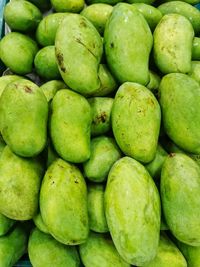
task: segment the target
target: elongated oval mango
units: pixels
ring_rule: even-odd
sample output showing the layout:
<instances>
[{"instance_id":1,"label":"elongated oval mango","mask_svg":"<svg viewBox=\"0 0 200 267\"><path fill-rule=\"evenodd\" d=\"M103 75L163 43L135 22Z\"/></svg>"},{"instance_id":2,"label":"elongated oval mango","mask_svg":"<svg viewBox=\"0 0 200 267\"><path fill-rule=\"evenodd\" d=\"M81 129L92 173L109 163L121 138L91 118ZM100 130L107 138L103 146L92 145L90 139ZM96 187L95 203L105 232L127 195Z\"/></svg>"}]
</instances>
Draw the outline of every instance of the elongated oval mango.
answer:
<instances>
[{"instance_id":1,"label":"elongated oval mango","mask_svg":"<svg viewBox=\"0 0 200 267\"><path fill-rule=\"evenodd\" d=\"M109 174L105 194L105 210L107 222L112 238L117 250L124 260L133 265L141 266L153 259L156 255L158 246L160 231L160 200L158 191L151 177L143 165L133 159L128 157L124 157L116 162L113 166Z\"/></svg>"}]
</instances>

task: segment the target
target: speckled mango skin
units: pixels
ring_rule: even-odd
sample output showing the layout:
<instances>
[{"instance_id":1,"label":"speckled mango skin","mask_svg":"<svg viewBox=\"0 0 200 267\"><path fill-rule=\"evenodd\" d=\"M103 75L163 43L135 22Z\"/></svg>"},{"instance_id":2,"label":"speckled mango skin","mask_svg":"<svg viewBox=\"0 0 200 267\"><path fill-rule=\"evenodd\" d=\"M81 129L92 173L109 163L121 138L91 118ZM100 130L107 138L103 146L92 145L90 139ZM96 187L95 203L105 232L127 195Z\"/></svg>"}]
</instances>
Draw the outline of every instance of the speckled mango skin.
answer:
<instances>
[{"instance_id":1,"label":"speckled mango skin","mask_svg":"<svg viewBox=\"0 0 200 267\"><path fill-rule=\"evenodd\" d=\"M167 225L168 225L170 230L176 238L180 241L193 246L200 246L200 197L199 193L200 189L200 169L197 163L188 156L184 154L180 153L172 153L166 160L162 168L160 189L161 193L162 205Z\"/></svg>"},{"instance_id":2,"label":"speckled mango skin","mask_svg":"<svg viewBox=\"0 0 200 267\"><path fill-rule=\"evenodd\" d=\"M139 84L126 82L119 88L115 97L112 109L111 117L112 119L112 127L115 138L117 143L124 154L144 163L148 163L154 159L156 153L158 138L160 127L160 122L161 118L160 109L159 105L154 95L145 87Z\"/></svg>"},{"instance_id":3,"label":"speckled mango skin","mask_svg":"<svg viewBox=\"0 0 200 267\"><path fill-rule=\"evenodd\" d=\"M22 158L16 155L12 152L7 145L4 149L0 158L0 185L1 189L0 196L0 212L7 217L16 220L28 220L32 218L36 215L38 207L39 190L43 173L43 169L40 163L35 159L28 159Z\"/></svg>"},{"instance_id":4,"label":"speckled mango skin","mask_svg":"<svg viewBox=\"0 0 200 267\"><path fill-rule=\"evenodd\" d=\"M15 221L11 219L8 218L2 214L0 214L0 237L6 234L7 234L7 233L11 228L14 225Z\"/></svg>"},{"instance_id":5,"label":"speckled mango skin","mask_svg":"<svg viewBox=\"0 0 200 267\"><path fill-rule=\"evenodd\" d=\"M200 266L200 246L194 247L195 246L190 246L180 242L177 243L179 244L177 244L180 250L183 254L186 260L187 260L188 266L189 267L195 267Z\"/></svg>"},{"instance_id":6,"label":"speckled mango skin","mask_svg":"<svg viewBox=\"0 0 200 267\"><path fill-rule=\"evenodd\" d=\"M141 13L132 5L124 3L119 3L113 8L113 12L107 22L104 35L105 50L107 61L111 71L118 80L122 83L127 81L132 82L136 82L145 85L149 82L149 71L148 69L149 57L153 42L151 31L146 21Z\"/></svg>"},{"instance_id":7,"label":"speckled mango skin","mask_svg":"<svg viewBox=\"0 0 200 267\"><path fill-rule=\"evenodd\" d=\"M50 166L47 171L44 177L41 188L40 195L40 206L41 214L45 224L52 236L60 242L69 245L73 245L80 244L85 242L88 236L89 228L88 222L87 199L87 190L85 181L81 173L78 168L73 165L66 162L61 159L57 159Z\"/></svg>"},{"instance_id":8,"label":"speckled mango skin","mask_svg":"<svg viewBox=\"0 0 200 267\"><path fill-rule=\"evenodd\" d=\"M100 35L93 24L83 16L78 14L69 14L62 22L59 27L56 34L55 47L57 61L61 75L66 84L72 89L84 95L90 95L96 92L100 87L100 80L98 76L98 70L103 51L103 43Z\"/></svg>"},{"instance_id":9,"label":"speckled mango skin","mask_svg":"<svg viewBox=\"0 0 200 267\"><path fill-rule=\"evenodd\" d=\"M151 177L143 165L133 159L128 157L124 157L116 162L113 166L108 176L104 200L106 217L109 229L114 243L119 253L125 261L133 265L141 266L154 258L157 252L160 232L160 200L158 191Z\"/></svg>"},{"instance_id":10,"label":"speckled mango skin","mask_svg":"<svg viewBox=\"0 0 200 267\"><path fill-rule=\"evenodd\" d=\"M109 236L103 234L99 234L92 232L90 232L90 234L86 242L80 246L79 245L79 250L82 262L83 262L84 266L89 267L109 267L113 266L118 267L130 267L130 265L123 260L117 251L112 241Z\"/></svg>"},{"instance_id":11,"label":"speckled mango skin","mask_svg":"<svg viewBox=\"0 0 200 267\"><path fill-rule=\"evenodd\" d=\"M52 142L57 153L65 160L75 163L80 163L85 161L89 159L90 155L90 133L92 117L91 110L90 106L87 100L82 96L72 91L67 89L63 89L58 91L54 97L52 104L52 113L50 121L50 130L51 134Z\"/></svg>"},{"instance_id":12,"label":"speckled mango skin","mask_svg":"<svg viewBox=\"0 0 200 267\"><path fill-rule=\"evenodd\" d=\"M17 80L21 79L22 77L15 75L7 75L0 77L0 97L3 91L9 83L10 83Z\"/></svg>"},{"instance_id":13,"label":"speckled mango skin","mask_svg":"<svg viewBox=\"0 0 200 267\"><path fill-rule=\"evenodd\" d=\"M78 254L76 248L74 247L65 246L57 241L51 236L40 231L39 229L35 228L32 232L29 239L28 246L28 253L30 258L31 264L35 267L53 266L56 267L78 267L80 266L80 262Z\"/></svg>"},{"instance_id":14,"label":"speckled mango skin","mask_svg":"<svg viewBox=\"0 0 200 267\"><path fill-rule=\"evenodd\" d=\"M165 131L172 141L178 146L184 150L191 153L198 154L200 153L200 112L199 108L200 94L200 87L197 81L188 76L184 74L176 73L173 73L166 75L162 78L159 89L159 93L160 95L159 100L162 112L163 122L164 127Z\"/></svg>"},{"instance_id":15,"label":"speckled mango skin","mask_svg":"<svg viewBox=\"0 0 200 267\"><path fill-rule=\"evenodd\" d=\"M181 15L177 14L168 14L163 16L156 28L153 35L154 37L154 45L153 49L154 59L157 66L161 72L165 74L170 73L178 72L183 73L187 73L191 70L192 47L194 35L194 31L192 26L188 19Z\"/></svg>"},{"instance_id":16,"label":"speckled mango skin","mask_svg":"<svg viewBox=\"0 0 200 267\"><path fill-rule=\"evenodd\" d=\"M48 103L45 96L42 91L37 85L30 81L23 79L21 79L14 82L8 84L8 85L1 95L0 106L0 118L1 132L3 137L5 141L16 154L20 156L27 157L32 157L38 155L42 151L46 144L47 134Z\"/></svg>"}]
</instances>

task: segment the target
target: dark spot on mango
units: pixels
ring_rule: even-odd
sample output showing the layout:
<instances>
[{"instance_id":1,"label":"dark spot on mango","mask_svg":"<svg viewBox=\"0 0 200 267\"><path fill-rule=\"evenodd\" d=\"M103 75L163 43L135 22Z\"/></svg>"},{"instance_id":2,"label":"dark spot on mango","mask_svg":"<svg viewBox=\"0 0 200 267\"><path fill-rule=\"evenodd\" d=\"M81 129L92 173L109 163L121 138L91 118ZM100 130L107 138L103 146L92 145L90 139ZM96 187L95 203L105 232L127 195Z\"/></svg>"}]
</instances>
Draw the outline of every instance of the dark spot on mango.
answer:
<instances>
[{"instance_id":1,"label":"dark spot on mango","mask_svg":"<svg viewBox=\"0 0 200 267\"><path fill-rule=\"evenodd\" d=\"M86 29L87 25L86 22L84 21L86 20L81 20L80 25L80 27L85 27Z\"/></svg>"},{"instance_id":2,"label":"dark spot on mango","mask_svg":"<svg viewBox=\"0 0 200 267\"><path fill-rule=\"evenodd\" d=\"M66 68L64 64L64 59L63 54L56 49L56 55L58 62L59 65L62 72L63 71L64 73L68 72L66 70Z\"/></svg>"},{"instance_id":3,"label":"dark spot on mango","mask_svg":"<svg viewBox=\"0 0 200 267\"><path fill-rule=\"evenodd\" d=\"M30 93L32 93L32 89L30 87L26 86L24 88L25 92Z\"/></svg>"},{"instance_id":4,"label":"dark spot on mango","mask_svg":"<svg viewBox=\"0 0 200 267\"><path fill-rule=\"evenodd\" d=\"M114 44L113 41L110 45L111 48L114 48Z\"/></svg>"},{"instance_id":5,"label":"dark spot on mango","mask_svg":"<svg viewBox=\"0 0 200 267\"><path fill-rule=\"evenodd\" d=\"M58 166L63 169L65 168L61 165L59 164L58 164Z\"/></svg>"},{"instance_id":6,"label":"dark spot on mango","mask_svg":"<svg viewBox=\"0 0 200 267\"><path fill-rule=\"evenodd\" d=\"M175 153L171 153L170 152L169 157L173 157L177 154Z\"/></svg>"},{"instance_id":7,"label":"dark spot on mango","mask_svg":"<svg viewBox=\"0 0 200 267\"><path fill-rule=\"evenodd\" d=\"M92 123L96 125L100 123L105 123L107 118L106 112L102 112L101 114L94 119Z\"/></svg>"}]
</instances>

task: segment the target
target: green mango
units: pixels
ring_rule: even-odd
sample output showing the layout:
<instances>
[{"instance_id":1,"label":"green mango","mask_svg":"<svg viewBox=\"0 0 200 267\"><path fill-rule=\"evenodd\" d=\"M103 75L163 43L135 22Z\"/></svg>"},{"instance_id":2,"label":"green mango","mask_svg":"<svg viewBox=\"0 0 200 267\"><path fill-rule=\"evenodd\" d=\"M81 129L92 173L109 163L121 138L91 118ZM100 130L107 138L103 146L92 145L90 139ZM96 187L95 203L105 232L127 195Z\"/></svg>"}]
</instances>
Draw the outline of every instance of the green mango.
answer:
<instances>
[{"instance_id":1,"label":"green mango","mask_svg":"<svg viewBox=\"0 0 200 267\"><path fill-rule=\"evenodd\" d=\"M45 225L40 212L38 214L33 217L34 224L35 224L38 229L44 233L49 234L49 232L46 226L47 225Z\"/></svg>"},{"instance_id":2,"label":"green mango","mask_svg":"<svg viewBox=\"0 0 200 267\"><path fill-rule=\"evenodd\" d=\"M91 109L89 104L87 100L82 96L72 91L67 89L63 89L58 91L54 97L52 103L52 112L50 120L50 128L51 138L55 149L58 154L64 159L71 162L76 163L80 163L85 161L89 159L90 155L90 131L92 119Z\"/></svg>"},{"instance_id":3,"label":"green mango","mask_svg":"<svg viewBox=\"0 0 200 267\"><path fill-rule=\"evenodd\" d=\"M0 44L0 57L3 63L13 72L20 75L24 75L29 73L32 72L34 58L38 50L37 43L32 39L26 35L16 32L12 32L10 33L9 33L1 39Z\"/></svg>"},{"instance_id":4,"label":"green mango","mask_svg":"<svg viewBox=\"0 0 200 267\"><path fill-rule=\"evenodd\" d=\"M113 98L103 97L92 97L94 98L89 98L88 100L91 107L92 113L92 118L91 133L93 136L100 135L107 133L111 128L111 111L113 103Z\"/></svg>"},{"instance_id":5,"label":"green mango","mask_svg":"<svg viewBox=\"0 0 200 267\"><path fill-rule=\"evenodd\" d=\"M200 38L196 37L194 37L192 47L192 60L200 60Z\"/></svg>"},{"instance_id":6,"label":"green mango","mask_svg":"<svg viewBox=\"0 0 200 267\"><path fill-rule=\"evenodd\" d=\"M177 244L180 250L184 256L187 261L188 265L186 266L191 267L196 267L200 266L200 246L194 247L195 246L190 246L180 242L177 243L179 244Z\"/></svg>"},{"instance_id":7,"label":"green mango","mask_svg":"<svg viewBox=\"0 0 200 267\"><path fill-rule=\"evenodd\" d=\"M179 14L187 18L191 23L196 34L198 34L200 31L200 13L198 9L190 4L180 1L174 1L170 2L164 3L159 6L158 5L158 10L164 15L174 13Z\"/></svg>"},{"instance_id":8,"label":"green mango","mask_svg":"<svg viewBox=\"0 0 200 267\"><path fill-rule=\"evenodd\" d=\"M50 14L44 17L39 24L36 31L36 38L38 43L42 46L47 46L54 45L55 43L55 38L57 30L62 21L68 14L66 13L52 13L54 14Z\"/></svg>"},{"instance_id":9,"label":"green mango","mask_svg":"<svg viewBox=\"0 0 200 267\"><path fill-rule=\"evenodd\" d=\"M131 4L136 3L142 3L150 5L156 1L154 0L127 0L127 2Z\"/></svg>"},{"instance_id":10,"label":"green mango","mask_svg":"<svg viewBox=\"0 0 200 267\"><path fill-rule=\"evenodd\" d=\"M200 86L200 61L192 61L192 66L191 70L188 74L188 75L199 83Z\"/></svg>"},{"instance_id":11,"label":"green mango","mask_svg":"<svg viewBox=\"0 0 200 267\"><path fill-rule=\"evenodd\" d=\"M62 22L59 27L57 31L55 43L57 61L61 75L66 84L72 89L84 95L90 95L95 93L100 87L100 80L98 76L98 69L103 51L103 45L102 40L100 35L96 29L91 22L81 15L77 14L69 14Z\"/></svg>"},{"instance_id":12,"label":"green mango","mask_svg":"<svg viewBox=\"0 0 200 267\"><path fill-rule=\"evenodd\" d=\"M17 80L22 79L22 77L15 75L7 75L0 77L0 97L2 93L8 84L12 82Z\"/></svg>"},{"instance_id":13,"label":"green mango","mask_svg":"<svg viewBox=\"0 0 200 267\"><path fill-rule=\"evenodd\" d=\"M28 32L35 30L42 19L42 14L38 8L36 6L29 2L24 0L19 0L21 1L12 1L6 4L6 5L4 9L4 17L5 21L11 29L11 30L15 31Z\"/></svg>"},{"instance_id":14,"label":"green mango","mask_svg":"<svg viewBox=\"0 0 200 267\"><path fill-rule=\"evenodd\" d=\"M198 164L188 156L184 154L178 153L173 153L168 157L164 163L162 168L160 189L163 209L165 218L170 230L175 237L179 240L189 245L196 246L200 246L200 193L199 195L200 187L200 168Z\"/></svg>"},{"instance_id":15,"label":"green mango","mask_svg":"<svg viewBox=\"0 0 200 267\"><path fill-rule=\"evenodd\" d=\"M77 167L64 161L61 159L57 159L50 166L47 171L44 177L41 188L40 195L40 206L41 214L45 224L52 236L60 242L69 245L75 245L80 244L85 242L88 236L89 229L87 205L87 190L85 181L81 173Z\"/></svg>"},{"instance_id":16,"label":"green mango","mask_svg":"<svg viewBox=\"0 0 200 267\"><path fill-rule=\"evenodd\" d=\"M110 169L114 163L116 161L121 157L121 153L114 139L110 137L102 136L94 138L91 141L91 154L89 160L83 163L83 167L85 176L90 180L94 182L102 182L106 180Z\"/></svg>"},{"instance_id":17,"label":"green mango","mask_svg":"<svg viewBox=\"0 0 200 267\"><path fill-rule=\"evenodd\" d=\"M158 144L156 153L155 158L151 162L146 165L145 166L148 171L153 178L155 179L159 179L160 177L162 167L164 162L167 157L168 153L164 150L160 144Z\"/></svg>"},{"instance_id":18,"label":"green mango","mask_svg":"<svg viewBox=\"0 0 200 267\"><path fill-rule=\"evenodd\" d=\"M7 234L7 235L0 237L0 266L3 267L13 267L21 257L25 254L27 246L28 240L28 235L26 231L22 225L18 225L15 229Z\"/></svg>"},{"instance_id":19,"label":"green mango","mask_svg":"<svg viewBox=\"0 0 200 267\"><path fill-rule=\"evenodd\" d=\"M51 0L51 3L53 7L56 11L57 12L65 12L78 13L84 8L85 2L84 0L67 0L69 1L63 0Z\"/></svg>"},{"instance_id":20,"label":"green mango","mask_svg":"<svg viewBox=\"0 0 200 267\"><path fill-rule=\"evenodd\" d=\"M27 0L37 6L41 11L45 11L50 9L51 7L50 0Z\"/></svg>"},{"instance_id":21,"label":"green mango","mask_svg":"<svg viewBox=\"0 0 200 267\"><path fill-rule=\"evenodd\" d=\"M161 19L162 17L162 13L156 8L155 7L148 4L143 3L143 0L140 4L140 2L139 0L137 4L137 1L134 1L135 3L132 5L135 7L139 10L146 20L147 21L150 28L152 32L153 32L155 28Z\"/></svg>"},{"instance_id":22,"label":"green mango","mask_svg":"<svg viewBox=\"0 0 200 267\"><path fill-rule=\"evenodd\" d=\"M192 5L198 4L199 2L199 0L180 0L182 1ZM170 2L175 0L163 0L163 2Z\"/></svg>"},{"instance_id":23,"label":"green mango","mask_svg":"<svg viewBox=\"0 0 200 267\"><path fill-rule=\"evenodd\" d=\"M104 233L109 232L109 231L105 215L104 204L104 186L101 184L89 184L88 187L88 208L89 224L89 228L94 231L100 233Z\"/></svg>"},{"instance_id":24,"label":"green mango","mask_svg":"<svg viewBox=\"0 0 200 267\"><path fill-rule=\"evenodd\" d=\"M53 46L47 46L38 51L38 52L35 57L34 61L35 69L38 75L48 80L57 79L61 78L60 77L60 73L57 65L55 53L55 47Z\"/></svg>"},{"instance_id":25,"label":"green mango","mask_svg":"<svg viewBox=\"0 0 200 267\"><path fill-rule=\"evenodd\" d=\"M103 3L111 5L114 5L120 2L126 1L124 0L86 0L87 4L89 5L97 3Z\"/></svg>"},{"instance_id":26,"label":"green mango","mask_svg":"<svg viewBox=\"0 0 200 267\"><path fill-rule=\"evenodd\" d=\"M200 117L199 103L200 99L200 87L198 83L193 79L185 74L175 73L170 74L166 75L162 78L159 89L160 97L159 99L162 111L164 129L167 134L174 143L184 150L191 153L196 154L200 154L200 123L199 125Z\"/></svg>"},{"instance_id":27,"label":"green mango","mask_svg":"<svg viewBox=\"0 0 200 267\"><path fill-rule=\"evenodd\" d=\"M150 76L150 80L146 87L156 95L157 95L159 86L160 84L161 79L158 75L158 74L150 70L149 72Z\"/></svg>"},{"instance_id":28,"label":"green mango","mask_svg":"<svg viewBox=\"0 0 200 267\"><path fill-rule=\"evenodd\" d=\"M23 79L21 79L14 82L8 84L6 88L3 92L0 99L0 116L1 132L4 140L17 155L25 157L32 157L38 155L42 151L46 144L47 134L48 103L45 96L42 91L37 85L30 81Z\"/></svg>"},{"instance_id":29,"label":"green mango","mask_svg":"<svg viewBox=\"0 0 200 267\"><path fill-rule=\"evenodd\" d=\"M156 28L153 35L154 37L154 45L153 49L154 59L157 66L161 72L165 74L170 73L176 72L187 73L190 71L191 67L192 50L192 46L194 35L194 31L192 26L189 20L183 16L178 14L168 14L163 16Z\"/></svg>"},{"instance_id":30,"label":"green mango","mask_svg":"<svg viewBox=\"0 0 200 267\"><path fill-rule=\"evenodd\" d=\"M11 219L16 220L28 220L33 218L37 214L39 193L42 175L43 175L43 168L38 160L33 158L30 159L26 158L22 158L13 153L7 145L3 151L0 158L0 189L1 187L0 196L0 213Z\"/></svg>"},{"instance_id":31,"label":"green mango","mask_svg":"<svg viewBox=\"0 0 200 267\"><path fill-rule=\"evenodd\" d=\"M66 84L63 82L59 80L53 80L49 81L45 83L41 86L40 87L40 88L43 92L46 97L48 102L50 102L53 98L58 90L67 88Z\"/></svg>"},{"instance_id":32,"label":"green mango","mask_svg":"<svg viewBox=\"0 0 200 267\"><path fill-rule=\"evenodd\" d=\"M165 235L161 235L160 238L158 250L156 257L153 260L146 264L142 265L142 267L167 267L171 266L176 267L187 267L187 263L185 259L179 250L171 240Z\"/></svg>"},{"instance_id":33,"label":"green mango","mask_svg":"<svg viewBox=\"0 0 200 267\"><path fill-rule=\"evenodd\" d=\"M36 228L32 231L32 232L29 239L28 246L28 252L31 263L34 267L47 267L51 266L56 267L79 267L80 265L80 260L76 248L74 247L65 246L57 241L52 237L49 235L42 232Z\"/></svg>"},{"instance_id":34,"label":"green mango","mask_svg":"<svg viewBox=\"0 0 200 267\"><path fill-rule=\"evenodd\" d=\"M105 51L107 59L108 64L112 72L121 83L128 81L131 82L136 82L145 85L149 82L149 72L148 67L150 52L152 47L153 41L151 31L143 15L139 12L137 8L132 5L125 3L118 3L113 9L113 11L107 23L104 35Z\"/></svg>"},{"instance_id":35,"label":"green mango","mask_svg":"<svg viewBox=\"0 0 200 267\"><path fill-rule=\"evenodd\" d=\"M130 267L130 265L124 261L117 251L110 237L104 234L99 234L91 232L90 233L89 237L85 243L80 246L79 245L79 250L81 258L82 261L85 267L109 267L113 266L118 267Z\"/></svg>"},{"instance_id":36,"label":"green mango","mask_svg":"<svg viewBox=\"0 0 200 267\"><path fill-rule=\"evenodd\" d=\"M151 177L143 165L133 159L128 157L124 157L116 162L113 166L108 176L104 199L106 217L108 225L112 238L117 250L124 260L133 265L141 266L153 259L156 255L158 246L160 231L160 219L161 215L160 206L160 200L158 191Z\"/></svg>"},{"instance_id":37,"label":"green mango","mask_svg":"<svg viewBox=\"0 0 200 267\"><path fill-rule=\"evenodd\" d=\"M144 163L147 163L153 160L156 154L157 145L160 127L160 123L161 117L159 104L158 103L152 92L145 87L139 84L126 82L119 88L115 97L112 109L111 117L112 119L112 127L115 138L117 143L124 154Z\"/></svg>"},{"instance_id":38,"label":"green mango","mask_svg":"<svg viewBox=\"0 0 200 267\"><path fill-rule=\"evenodd\" d=\"M0 237L3 236L8 233L8 232L11 228L14 225L15 221L9 218L8 218L2 214L0 214Z\"/></svg>"},{"instance_id":39,"label":"green mango","mask_svg":"<svg viewBox=\"0 0 200 267\"><path fill-rule=\"evenodd\" d=\"M105 34L104 33L106 23L112 12L113 8L112 6L107 4L101 3L97 3L95 4L90 5L86 7L85 7L81 13L81 15L82 15L87 18L90 22L92 22L101 35Z\"/></svg>"}]
</instances>

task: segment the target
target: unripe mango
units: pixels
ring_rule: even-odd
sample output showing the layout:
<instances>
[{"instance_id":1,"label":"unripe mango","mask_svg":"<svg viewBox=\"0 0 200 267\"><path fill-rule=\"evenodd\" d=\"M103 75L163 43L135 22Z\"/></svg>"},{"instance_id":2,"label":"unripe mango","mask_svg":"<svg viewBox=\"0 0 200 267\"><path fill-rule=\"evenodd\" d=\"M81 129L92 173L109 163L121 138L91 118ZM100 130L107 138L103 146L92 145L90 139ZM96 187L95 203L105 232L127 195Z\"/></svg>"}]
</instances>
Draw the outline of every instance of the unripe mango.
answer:
<instances>
[{"instance_id":1,"label":"unripe mango","mask_svg":"<svg viewBox=\"0 0 200 267\"><path fill-rule=\"evenodd\" d=\"M47 99L48 102L50 102L53 98L58 90L67 88L66 84L63 82L59 80L52 80L50 81L49 81L45 83L41 86L40 87L42 90Z\"/></svg>"},{"instance_id":2,"label":"unripe mango","mask_svg":"<svg viewBox=\"0 0 200 267\"><path fill-rule=\"evenodd\" d=\"M85 2L86 1L82 0L51 0L51 3L53 7L56 11L57 12L64 12L79 13L84 7Z\"/></svg>"}]
</instances>

